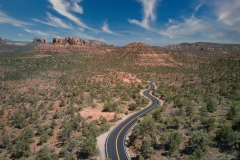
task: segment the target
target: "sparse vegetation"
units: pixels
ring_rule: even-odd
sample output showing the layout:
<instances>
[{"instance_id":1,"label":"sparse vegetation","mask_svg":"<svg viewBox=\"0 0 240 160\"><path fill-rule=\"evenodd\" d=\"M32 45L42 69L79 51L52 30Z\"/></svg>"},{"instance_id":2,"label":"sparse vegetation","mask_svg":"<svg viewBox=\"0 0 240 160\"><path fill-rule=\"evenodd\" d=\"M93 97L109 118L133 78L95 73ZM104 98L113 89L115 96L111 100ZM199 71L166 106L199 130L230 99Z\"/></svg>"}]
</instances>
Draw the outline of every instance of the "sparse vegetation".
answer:
<instances>
[{"instance_id":1,"label":"sparse vegetation","mask_svg":"<svg viewBox=\"0 0 240 160\"><path fill-rule=\"evenodd\" d=\"M165 51L145 45L134 43L98 57L86 57L77 54L71 55L54 55L38 56L32 53L17 53L9 54L1 53L0 66L0 96L1 100L0 105L0 133L1 137L0 144L1 150L0 155L1 159L13 158L34 159L55 159L62 158L66 159L89 158L98 154L96 146L96 137L110 129L112 123L129 113L139 110L148 104L149 100L140 95L140 90L148 87L147 81L155 81L158 88L152 93L164 101L163 106L157 106L151 113L140 119L133 129L129 138L129 146L139 159L150 159L167 158L177 157L181 159L213 159L211 152L220 157L229 157L237 159L239 155L240 135L239 102L240 98L240 59L238 54L217 59L213 58L198 57L188 53L171 51ZM95 111L101 113L95 115Z\"/></svg>"}]
</instances>

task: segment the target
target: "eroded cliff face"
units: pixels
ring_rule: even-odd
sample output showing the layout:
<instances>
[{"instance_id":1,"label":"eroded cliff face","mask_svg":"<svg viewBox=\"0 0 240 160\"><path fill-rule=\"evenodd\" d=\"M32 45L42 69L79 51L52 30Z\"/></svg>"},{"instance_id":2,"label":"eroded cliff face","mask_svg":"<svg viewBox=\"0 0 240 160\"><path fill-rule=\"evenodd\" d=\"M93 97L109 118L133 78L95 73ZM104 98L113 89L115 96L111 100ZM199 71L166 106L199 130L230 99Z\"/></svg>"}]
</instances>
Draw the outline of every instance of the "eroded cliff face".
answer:
<instances>
[{"instance_id":1,"label":"eroded cliff face","mask_svg":"<svg viewBox=\"0 0 240 160\"><path fill-rule=\"evenodd\" d=\"M104 54L111 51L115 49L114 47L95 47L79 45L67 45L53 44L51 45L40 45L36 46L34 50L32 50L36 53L43 54L69 54L74 53L79 55L88 56L96 56Z\"/></svg>"},{"instance_id":2,"label":"eroded cliff face","mask_svg":"<svg viewBox=\"0 0 240 160\"><path fill-rule=\"evenodd\" d=\"M33 39L33 43L40 42L41 43L48 44L48 42L46 38L40 38L36 37L34 38Z\"/></svg>"},{"instance_id":3,"label":"eroded cliff face","mask_svg":"<svg viewBox=\"0 0 240 160\"><path fill-rule=\"evenodd\" d=\"M107 46L107 45L105 42L101 42L96 40L83 40L78 38L67 36L66 36L64 40L62 37L57 37L53 38L53 43L56 44L64 44L75 45L90 46Z\"/></svg>"},{"instance_id":4,"label":"eroded cliff face","mask_svg":"<svg viewBox=\"0 0 240 160\"><path fill-rule=\"evenodd\" d=\"M58 45L53 45L47 44L49 45L41 45L43 44L36 46L33 51L36 53L45 54L61 54L59 53L64 54L70 54L71 52L66 49L65 46L57 44Z\"/></svg>"},{"instance_id":5,"label":"eroded cliff face","mask_svg":"<svg viewBox=\"0 0 240 160\"><path fill-rule=\"evenodd\" d=\"M57 37L53 38L53 44L63 44L64 40L60 37Z\"/></svg>"},{"instance_id":6,"label":"eroded cliff face","mask_svg":"<svg viewBox=\"0 0 240 160\"><path fill-rule=\"evenodd\" d=\"M163 48L166 50L172 50L179 51L190 52L194 54L208 56L225 56L235 52L240 51L240 45L236 44L221 44L213 43L201 42L198 42L194 43L183 43L175 45L173 44L169 45Z\"/></svg>"}]
</instances>

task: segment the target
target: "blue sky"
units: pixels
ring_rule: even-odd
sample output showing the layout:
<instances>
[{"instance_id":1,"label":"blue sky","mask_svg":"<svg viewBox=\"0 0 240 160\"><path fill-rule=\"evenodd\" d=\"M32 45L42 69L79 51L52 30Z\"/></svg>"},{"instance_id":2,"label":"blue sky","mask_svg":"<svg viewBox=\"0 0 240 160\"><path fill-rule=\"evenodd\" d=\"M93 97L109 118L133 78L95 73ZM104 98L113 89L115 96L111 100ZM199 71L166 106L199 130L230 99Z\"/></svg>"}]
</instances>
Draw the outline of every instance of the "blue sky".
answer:
<instances>
[{"instance_id":1,"label":"blue sky","mask_svg":"<svg viewBox=\"0 0 240 160\"><path fill-rule=\"evenodd\" d=\"M31 41L33 37L45 37L51 42L53 37L58 36L68 36L77 37L83 39L94 39L104 41L108 44L112 44L120 46L125 45L131 42L145 42L151 45L164 46L170 44L177 44L183 42L196 42L203 41L221 43L240 43L240 0L0 0L0 36L4 39Z\"/></svg>"}]
</instances>

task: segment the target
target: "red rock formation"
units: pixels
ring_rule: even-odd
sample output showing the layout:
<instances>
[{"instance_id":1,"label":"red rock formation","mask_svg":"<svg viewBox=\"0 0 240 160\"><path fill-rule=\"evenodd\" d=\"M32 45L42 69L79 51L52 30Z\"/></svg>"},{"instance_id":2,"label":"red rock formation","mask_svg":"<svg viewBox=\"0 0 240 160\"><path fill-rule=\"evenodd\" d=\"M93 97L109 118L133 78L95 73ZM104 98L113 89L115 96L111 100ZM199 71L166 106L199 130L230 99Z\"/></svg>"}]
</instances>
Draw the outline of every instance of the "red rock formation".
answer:
<instances>
[{"instance_id":1,"label":"red rock formation","mask_svg":"<svg viewBox=\"0 0 240 160\"><path fill-rule=\"evenodd\" d=\"M76 53L80 55L88 56L92 56L101 55L108 52L116 48L113 46L107 46L107 44L106 43L94 40L89 40L89 41L71 37L68 36L63 39L61 37L57 37L53 38L53 46L52 44L48 45L40 45L34 48L33 52L44 54L52 54L57 53L61 54L72 53Z\"/></svg>"},{"instance_id":2,"label":"red rock formation","mask_svg":"<svg viewBox=\"0 0 240 160\"><path fill-rule=\"evenodd\" d=\"M65 36L65 42L70 44L71 45L83 45L83 41L80 39L67 36L66 38Z\"/></svg>"},{"instance_id":3,"label":"red rock formation","mask_svg":"<svg viewBox=\"0 0 240 160\"><path fill-rule=\"evenodd\" d=\"M75 38L67 36L66 38L65 36L65 42L70 44L71 45L77 45L92 46L106 46L108 45L104 42L102 42L95 40L90 40L88 41L77 38Z\"/></svg>"},{"instance_id":4,"label":"red rock formation","mask_svg":"<svg viewBox=\"0 0 240 160\"><path fill-rule=\"evenodd\" d=\"M38 42L46 44L48 44L48 43L47 39L43 38L39 38L35 37L34 39L33 37L33 43Z\"/></svg>"},{"instance_id":5,"label":"red rock formation","mask_svg":"<svg viewBox=\"0 0 240 160\"><path fill-rule=\"evenodd\" d=\"M56 37L54 38L53 39L53 43L56 44L63 44L64 40L60 37Z\"/></svg>"}]
</instances>

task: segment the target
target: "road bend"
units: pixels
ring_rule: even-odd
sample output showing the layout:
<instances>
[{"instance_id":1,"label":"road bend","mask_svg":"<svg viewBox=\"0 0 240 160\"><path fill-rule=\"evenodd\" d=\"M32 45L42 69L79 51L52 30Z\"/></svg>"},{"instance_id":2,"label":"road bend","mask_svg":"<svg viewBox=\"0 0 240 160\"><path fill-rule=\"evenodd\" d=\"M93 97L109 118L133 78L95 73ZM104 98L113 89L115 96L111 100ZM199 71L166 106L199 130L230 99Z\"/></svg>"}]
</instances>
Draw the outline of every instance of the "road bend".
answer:
<instances>
[{"instance_id":1,"label":"road bend","mask_svg":"<svg viewBox=\"0 0 240 160\"><path fill-rule=\"evenodd\" d=\"M156 105L160 104L160 101L154 97L155 96L150 95L150 91L156 87L152 84L154 83L152 82L149 83L150 86L148 90L143 91L143 95L147 97L151 100L151 104L149 105L145 108L131 116L122 122L113 129L109 134L106 140L105 147L105 151L106 157L111 159L112 160L130 160L126 151L125 140L128 132L133 126L137 121L139 117L143 117L146 113L150 112Z\"/></svg>"}]
</instances>

